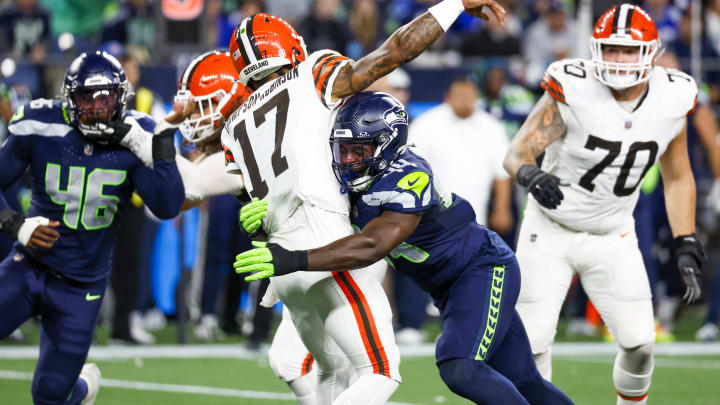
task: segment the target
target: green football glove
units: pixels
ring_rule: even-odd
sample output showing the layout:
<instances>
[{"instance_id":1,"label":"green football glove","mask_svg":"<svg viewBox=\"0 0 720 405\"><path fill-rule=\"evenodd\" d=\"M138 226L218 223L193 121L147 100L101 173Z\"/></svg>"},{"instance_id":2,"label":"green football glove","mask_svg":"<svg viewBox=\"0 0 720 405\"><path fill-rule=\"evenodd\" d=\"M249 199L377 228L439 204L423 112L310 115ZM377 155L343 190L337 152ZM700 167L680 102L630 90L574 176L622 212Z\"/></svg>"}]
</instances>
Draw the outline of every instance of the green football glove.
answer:
<instances>
[{"instance_id":1,"label":"green football glove","mask_svg":"<svg viewBox=\"0 0 720 405\"><path fill-rule=\"evenodd\" d=\"M277 244L273 243L259 242L253 241L252 244L255 248L244 252L236 256L236 260L233 265L238 274L256 272L244 278L247 281L253 281L286 274L307 269L308 261L308 254L306 250L296 251L290 251Z\"/></svg>"},{"instance_id":2,"label":"green football glove","mask_svg":"<svg viewBox=\"0 0 720 405\"><path fill-rule=\"evenodd\" d=\"M239 219L243 230L250 237L255 236L262 225L262 219L266 216L268 208L268 201L261 201L256 197L251 200L251 202L243 206L240 211L240 215Z\"/></svg>"}]
</instances>

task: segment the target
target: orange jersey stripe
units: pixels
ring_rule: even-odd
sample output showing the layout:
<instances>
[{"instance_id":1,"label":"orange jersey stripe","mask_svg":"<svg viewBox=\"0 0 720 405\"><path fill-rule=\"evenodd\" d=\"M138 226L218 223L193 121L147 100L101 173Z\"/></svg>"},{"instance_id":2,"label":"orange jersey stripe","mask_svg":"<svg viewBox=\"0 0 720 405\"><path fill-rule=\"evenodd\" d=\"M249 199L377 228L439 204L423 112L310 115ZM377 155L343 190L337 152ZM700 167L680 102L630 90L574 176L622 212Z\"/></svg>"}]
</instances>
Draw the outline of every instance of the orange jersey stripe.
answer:
<instances>
[{"instance_id":1,"label":"orange jersey stripe","mask_svg":"<svg viewBox=\"0 0 720 405\"><path fill-rule=\"evenodd\" d=\"M389 365L388 359L376 328L374 318L367 302L362 292L348 272L332 272L333 276L350 303L367 353L373 366L373 370L374 374L380 374L390 378Z\"/></svg>"},{"instance_id":2,"label":"orange jersey stripe","mask_svg":"<svg viewBox=\"0 0 720 405\"><path fill-rule=\"evenodd\" d=\"M309 373L312 369L313 361L314 363L314 358L311 353L307 353L303 361L301 369L301 375L305 375Z\"/></svg>"},{"instance_id":3,"label":"orange jersey stripe","mask_svg":"<svg viewBox=\"0 0 720 405\"><path fill-rule=\"evenodd\" d=\"M565 99L564 92L560 83L551 76L545 73L543 79L541 83L541 87L546 91L554 98L562 103L567 104Z\"/></svg>"},{"instance_id":4,"label":"orange jersey stripe","mask_svg":"<svg viewBox=\"0 0 720 405\"><path fill-rule=\"evenodd\" d=\"M316 66L313 72L313 74L316 91L320 99L324 101L327 88L327 84L331 75L335 72L341 62L349 59L343 56L335 54L331 54L321 59Z\"/></svg>"},{"instance_id":5,"label":"orange jersey stripe","mask_svg":"<svg viewBox=\"0 0 720 405\"><path fill-rule=\"evenodd\" d=\"M636 397L632 397L626 396L618 392L617 391L618 396L619 396L624 400L630 401L639 402L645 399L648 395L648 393L646 393L640 396Z\"/></svg>"}]
</instances>

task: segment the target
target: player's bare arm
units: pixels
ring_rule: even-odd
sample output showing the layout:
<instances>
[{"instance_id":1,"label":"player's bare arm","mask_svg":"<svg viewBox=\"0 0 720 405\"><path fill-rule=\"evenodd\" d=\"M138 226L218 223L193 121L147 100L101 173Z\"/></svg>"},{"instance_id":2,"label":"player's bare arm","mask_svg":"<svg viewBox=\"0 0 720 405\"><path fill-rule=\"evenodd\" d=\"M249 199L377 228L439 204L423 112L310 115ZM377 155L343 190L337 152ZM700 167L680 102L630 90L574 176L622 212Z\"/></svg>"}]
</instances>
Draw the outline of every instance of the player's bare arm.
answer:
<instances>
[{"instance_id":1,"label":"player's bare arm","mask_svg":"<svg viewBox=\"0 0 720 405\"><path fill-rule=\"evenodd\" d=\"M670 142L666 151L659 159L661 175L663 180L667 215L673 236L686 235L695 233L695 217L696 187L689 160L687 148L687 130L686 125L677 136Z\"/></svg>"},{"instance_id":2,"label":"player's bare arm","mask_svg":"<svg viewBox=\"0 0 720 405\"><path fill-rule=\"evenodd\" d=\"M338 240L320 248L308 250L308 266L307 271L324 271L349 270L366 267L386 257L392 249L404 241L413 233L420 221L421 215L384 211L382 215L374 219L367 224L361 233L355 234Z\"/></svg>"},{"instance_id":3,"label":"player's bare arm","mask_svg":"<svg viewBox=\"0 0 720 405\"><path fill-rule=\"evenodd\" d=\"M333 101L362 91L379 78L389 73L398 67L414 59L433 44L444 32L443 26L431 12L427 12L395 31L385 42L381 47L364 57L343 67L335 81L332 92ZM494 16L503 24L505 20L505 11L499 4L492 0L462 0L462 4L466 12L477 17L488 19L487 15L482 12L482 7L488 7Z\"/></svg>"},{"instance_id":4,"label":"player's bare arm","mask_svg":"<svg viewBox=\"0 0 720 405\"><path fill-rule=\"evenodd\" d=\"M669 144L665 152L659 159L661 175L663 179L666 209L673 237L674 253L677 267L680 272L686 287L683 298L688 303L692 303L702 296L702 282L701 269L706 258L702 244L697 239L695 233L695 214L696 190L687 150L687 123L682 130Z\"/></svg>"},{"instance_id":5,"label":"player's bare arm","mask_svg":"<svg viewBox=\"0 0 720 405\"><path fill-rule=\"evenodd\" d=\"M567 127L562 117L556 100L545 93L537 103L513 139L503 162L504 168L513 178L517 178L518 170L524 165L536 165L536 159L550 144L563 136L567 132Z\"/></svg>"}]
</instances>

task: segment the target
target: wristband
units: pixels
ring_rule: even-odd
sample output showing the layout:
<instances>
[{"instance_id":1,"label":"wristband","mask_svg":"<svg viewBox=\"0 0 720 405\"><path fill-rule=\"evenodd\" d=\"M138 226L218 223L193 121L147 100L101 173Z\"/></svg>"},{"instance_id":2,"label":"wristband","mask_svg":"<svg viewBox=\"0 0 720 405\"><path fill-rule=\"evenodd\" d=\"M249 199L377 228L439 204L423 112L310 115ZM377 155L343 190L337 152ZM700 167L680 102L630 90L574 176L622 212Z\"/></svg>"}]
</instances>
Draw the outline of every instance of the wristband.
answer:
<instances>
[{"instance_id":1,"label":"wristband","mask_svg":"<svg viewBox=\"0 0 720 405\"><path fill-rule=\"evenodd\" d=\"M442 27L443 31L447 31L450 27L464 10L464 6L462 0L444 0L434 6L429 8L428 10Z\"/></svg>"},{"instance_id":2,"label":"wristband","mask_svg":"<svg viewBox=\"0 0 720 405\"><path fill-rule=\"evenodd\" d=\"M175 150L173 134L166 131L159 135L155 135L152 140L152 154L153 160L159 160L161 159L173 162L175 161L176 150Z\"/></svg>"},{"instance_id":3,"label":"wristband","mask_svg":"<svg viewBox=\"0 0 720 405\"><path fill-rule=\"evenodd\" d=\"M528 186L537 173L542 170L537 166L528 164L523 164L519 169L516 175L517 180L520 185L524 187L528 187Z\"/></svg>"}]
</instances>

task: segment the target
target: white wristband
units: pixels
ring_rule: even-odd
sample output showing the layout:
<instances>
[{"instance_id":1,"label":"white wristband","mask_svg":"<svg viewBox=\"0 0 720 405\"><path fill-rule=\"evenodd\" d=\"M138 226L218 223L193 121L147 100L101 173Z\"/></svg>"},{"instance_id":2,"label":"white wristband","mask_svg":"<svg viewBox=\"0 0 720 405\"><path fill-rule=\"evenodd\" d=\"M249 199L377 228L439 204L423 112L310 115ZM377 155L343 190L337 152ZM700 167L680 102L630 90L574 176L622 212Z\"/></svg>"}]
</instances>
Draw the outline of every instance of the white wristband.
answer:
<instances>
[{"instance_id":1,"label":"white wristband","mask_svg":"<svg viewBox=\"0 0 720 405\"><path fill-rule=\"evenodd\" d=\"M444 0L434 6L429 8L428 11L433 15L444 31L447 31L450 27L464 10L464 6L462 0Z\"/></svg>"}]
</instances>

